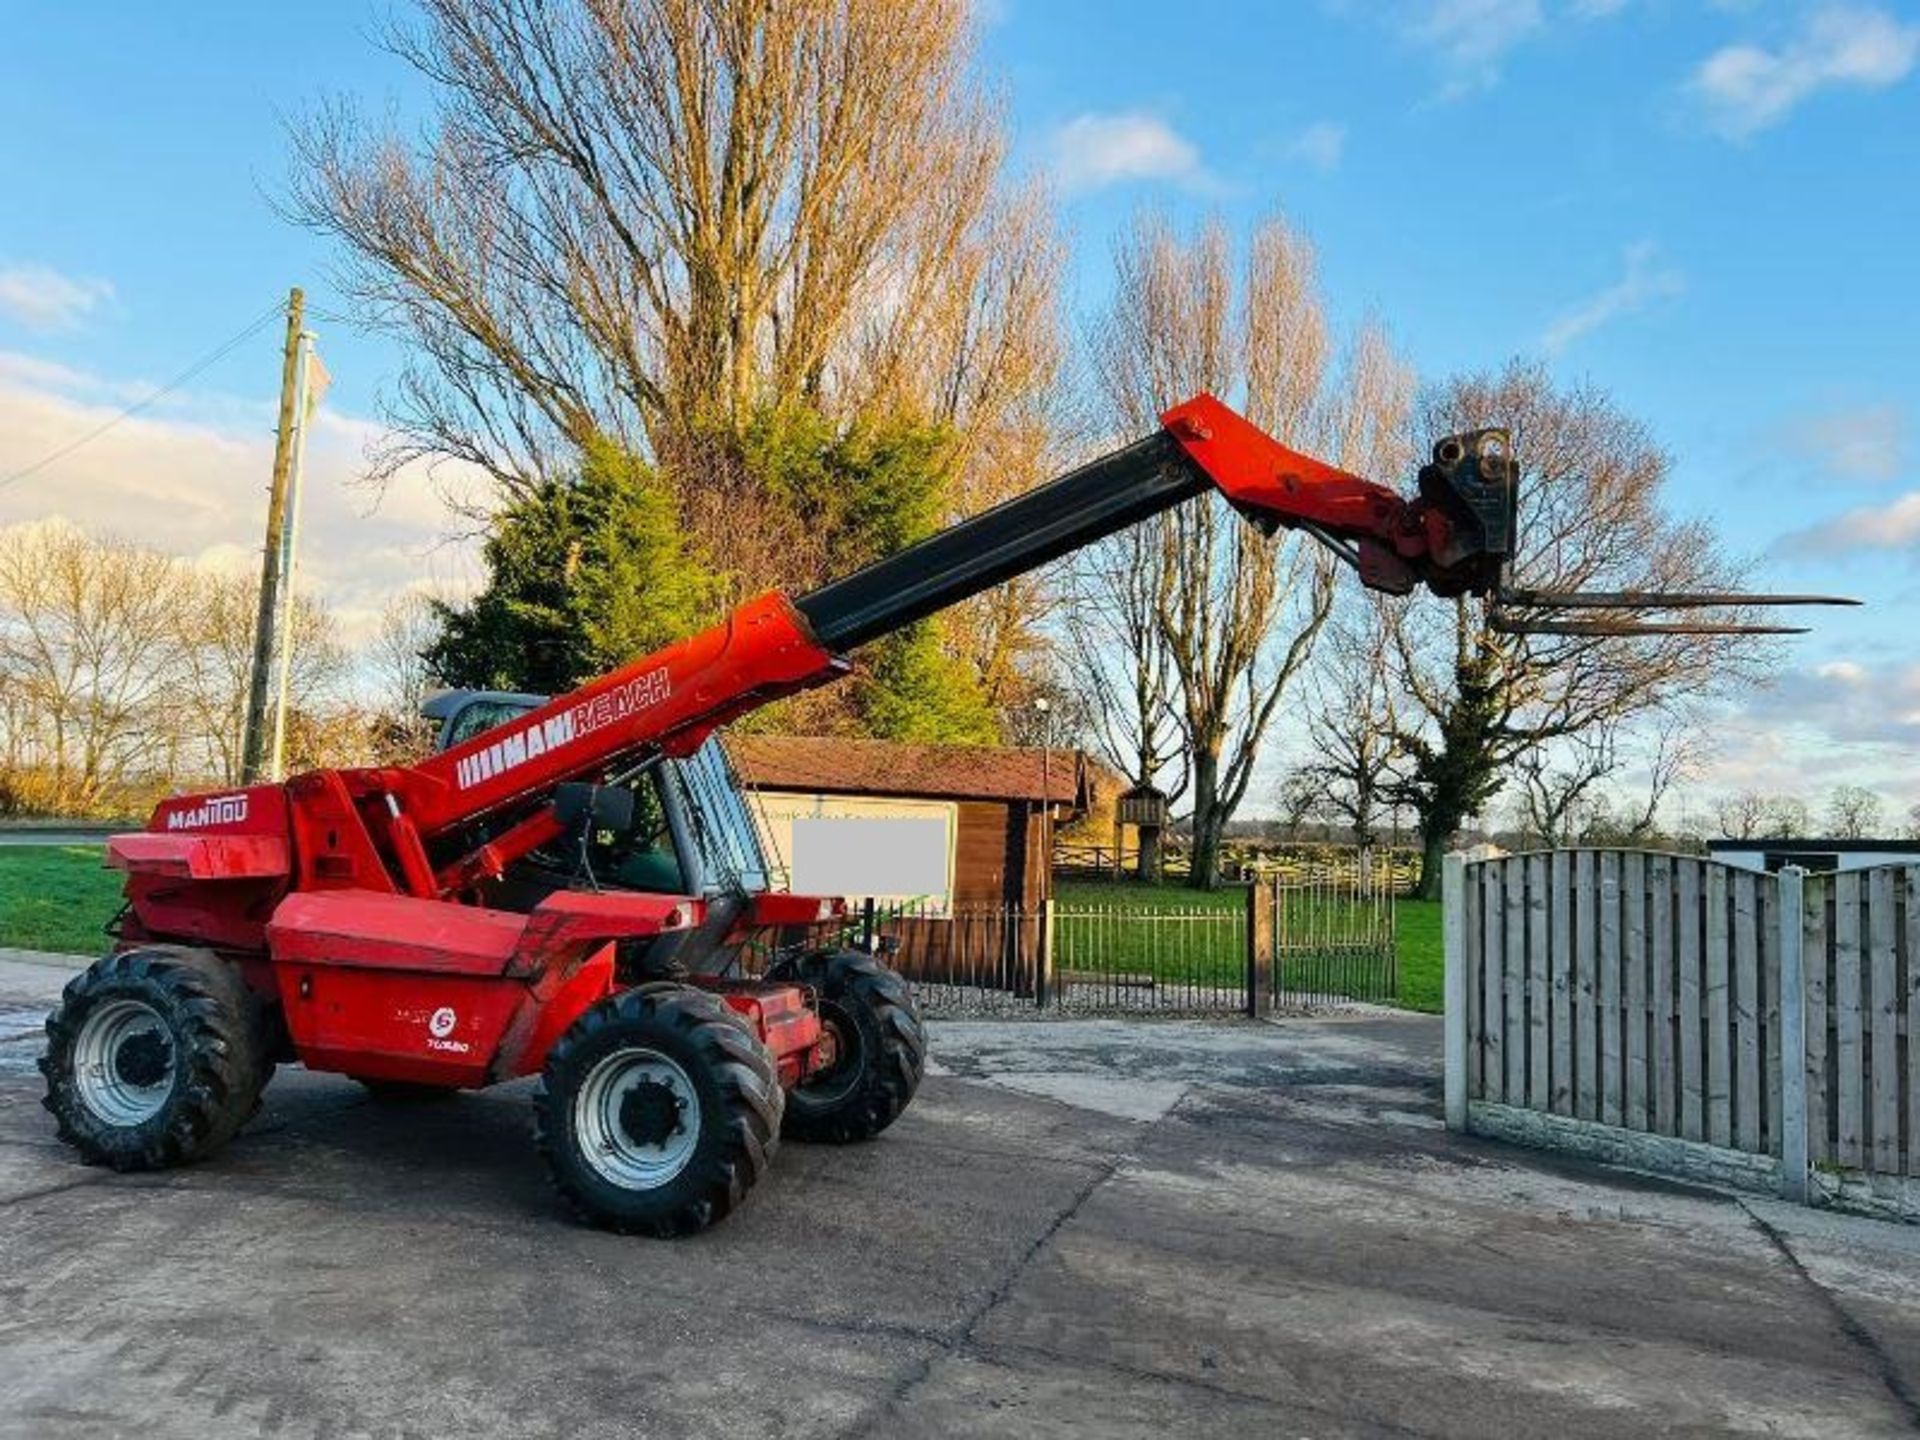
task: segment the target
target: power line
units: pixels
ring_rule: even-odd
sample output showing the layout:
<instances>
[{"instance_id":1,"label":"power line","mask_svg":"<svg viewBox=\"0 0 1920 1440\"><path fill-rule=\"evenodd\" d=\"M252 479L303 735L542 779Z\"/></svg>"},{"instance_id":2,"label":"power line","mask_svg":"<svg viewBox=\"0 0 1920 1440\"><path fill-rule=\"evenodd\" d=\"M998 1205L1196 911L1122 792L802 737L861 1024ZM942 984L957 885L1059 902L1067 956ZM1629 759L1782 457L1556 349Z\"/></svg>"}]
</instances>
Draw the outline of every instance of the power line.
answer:
<instances>
[{"instance_id":1,"label":"power line","mask_svg":"<svg viewBox=\"0 0 1920 1440\"><path fill-rule=\"evenodd\" d=\"M285 302L276 302L273 306L214 350L203 356L157 389L126 407L104 422L32 463L0 479L0 488L5 488L42 470L106 433L128 419L140 413L226 356L285 310Z\"/></svg>"}]
</instances>

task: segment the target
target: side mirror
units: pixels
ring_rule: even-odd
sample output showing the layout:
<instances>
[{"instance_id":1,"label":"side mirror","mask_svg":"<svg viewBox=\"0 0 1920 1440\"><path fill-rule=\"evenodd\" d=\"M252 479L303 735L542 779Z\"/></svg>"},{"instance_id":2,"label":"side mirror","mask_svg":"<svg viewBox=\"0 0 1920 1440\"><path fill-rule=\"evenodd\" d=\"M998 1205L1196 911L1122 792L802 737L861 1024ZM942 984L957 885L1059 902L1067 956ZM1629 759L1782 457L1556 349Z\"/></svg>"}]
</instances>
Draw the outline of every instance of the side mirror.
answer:
<instances>
[{"instance_id":1,"label":"side mirror","mask_svg":"<svg viewBox=\"0 0 1920 1440\"><path fill-rule=\"evenodd\" d=\"M634 793L629 787L605 786L582 782L567 782L556 787L553 803L556 817L562 826L571 831L583 827L625 834L634 828L636 810Z\"/></svg>"}]
</instances>

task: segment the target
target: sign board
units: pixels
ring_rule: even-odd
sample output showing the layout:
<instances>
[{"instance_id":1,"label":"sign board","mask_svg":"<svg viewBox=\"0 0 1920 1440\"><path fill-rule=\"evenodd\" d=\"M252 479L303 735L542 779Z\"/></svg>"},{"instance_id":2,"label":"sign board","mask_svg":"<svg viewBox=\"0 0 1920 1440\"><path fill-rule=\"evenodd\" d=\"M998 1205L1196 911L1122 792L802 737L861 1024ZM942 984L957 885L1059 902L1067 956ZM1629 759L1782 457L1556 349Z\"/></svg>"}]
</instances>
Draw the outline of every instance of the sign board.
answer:
<instances>
[{"instance_id":1,"label":"sign board","mask_svg":"<svg viewBox=\"0 0 1920 1440\"><path fill-rule=\"evenodd\" d=\"M762 791L758 798L770 847L785 858L793 893L843 897L856 903L870 898L883 905L908 905L934 917L950 913L959 807L954 803L857 796L804 795Z\"/></svg>"}]
</instances>

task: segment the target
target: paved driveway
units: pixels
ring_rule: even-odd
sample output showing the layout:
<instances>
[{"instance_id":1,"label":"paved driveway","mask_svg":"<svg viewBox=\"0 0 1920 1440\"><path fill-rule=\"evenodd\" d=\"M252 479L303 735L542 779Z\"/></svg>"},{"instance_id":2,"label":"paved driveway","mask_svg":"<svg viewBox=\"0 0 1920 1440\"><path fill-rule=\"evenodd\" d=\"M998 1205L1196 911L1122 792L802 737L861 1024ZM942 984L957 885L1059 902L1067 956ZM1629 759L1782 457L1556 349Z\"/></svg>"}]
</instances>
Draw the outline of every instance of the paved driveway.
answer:
<instances>
[{"instance_id":1,"label":"paved driveway","mask_svg":"<svg viewBox=\"0 0 1920 1440\"><path fill-rule=\"evenodd\" d=\"M116 1177L76 1165L53 1143L30 1062L38 1040L0 1024L0 1436L444 1435L721 1436L1640 1435L1732 1431L1830 1437L1908 1433L1920 1419L1920 1231L1736 1201L1447 1136L1438 1125L1437 1025L1411 1018L1255 1024L949 1024L936 1028L938 1066L911 1112L879 1143L844 1151L788 1146L751 1204L718 1230L672 1245L614 1238L571 1224L548 1194L528 1141L526 1087L397 1109L370 1104L351 1083L291 1070L276 1080L261 1118L219 1159L163 1176ZM58 970L0 963L0 1018L25 1015L57 989Z\"/></svg>"}]
</instances>

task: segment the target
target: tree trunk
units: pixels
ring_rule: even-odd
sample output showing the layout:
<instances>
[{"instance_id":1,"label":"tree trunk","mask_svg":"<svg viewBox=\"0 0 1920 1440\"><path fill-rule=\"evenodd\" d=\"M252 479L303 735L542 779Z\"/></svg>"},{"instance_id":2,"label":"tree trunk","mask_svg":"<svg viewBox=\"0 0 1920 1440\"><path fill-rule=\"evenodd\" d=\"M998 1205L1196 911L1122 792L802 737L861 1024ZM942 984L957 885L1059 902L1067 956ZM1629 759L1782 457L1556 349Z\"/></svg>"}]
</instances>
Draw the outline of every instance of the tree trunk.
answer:
<instances>
[{"instance_id":1,"label":"tree trunk","mask_svg":"<svg viewBox=\"0 0 1920 1440\"><path fill-rule=\"evenodd\" d=\"M1189 888L1211 891L1220 884L1219 861L1222 835L1226 818L1218 792L1219 754L1209 749L1199 749L1193 756L1193 790L1194 794L1192 863L1188 881Z\"/></svg>"},{"instance_id":2,"label":"tree trunk","mask_svg":"<svg viewBox=\"0 0 1920 1440\"><path fill-rule=\"evenodd\" d=\"M1158 884L1163 877L1163 831L1159 825L1140 827L1139 834L1137 864L1137 875L1139 880L1145 883Z\"/></svg>"},{"instance_id":3,"label":"tree trunk","mask_svg":"<svg viewBox=\"0 0 1920 1440\"><path fill-rule=\"evenodd\" d=\"M1414 891L1414 897L1423 900L1437 900L1441 899L1442 865L1450 834L1427 826L1424 820L1421 827L1422 849L1422 861L1419 881Z\"/></svg>"}]
</instances>

